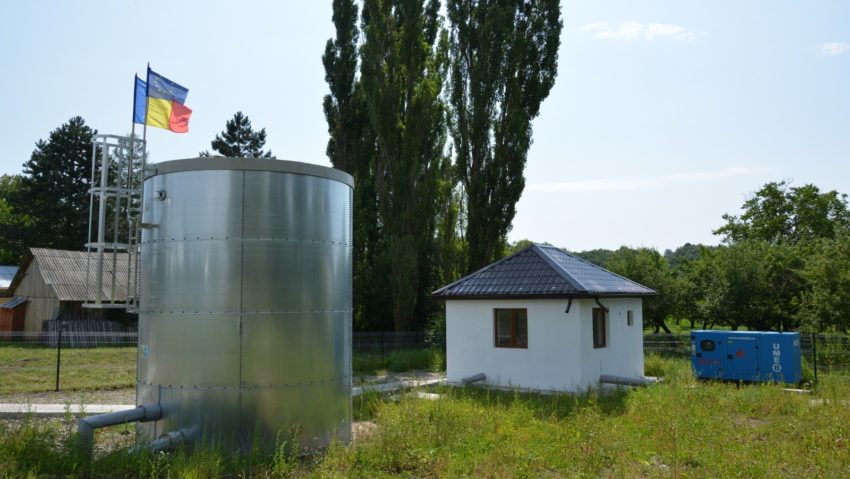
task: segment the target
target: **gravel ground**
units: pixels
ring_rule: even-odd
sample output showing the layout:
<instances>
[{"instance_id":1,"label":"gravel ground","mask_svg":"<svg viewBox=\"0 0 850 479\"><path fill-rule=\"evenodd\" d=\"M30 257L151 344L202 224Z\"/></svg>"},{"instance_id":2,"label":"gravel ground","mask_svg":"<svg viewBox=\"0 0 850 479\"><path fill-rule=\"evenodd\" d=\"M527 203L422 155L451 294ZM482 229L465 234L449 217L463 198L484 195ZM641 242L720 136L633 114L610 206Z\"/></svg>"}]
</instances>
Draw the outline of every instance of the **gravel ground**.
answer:
<instances>
[{"instance_id":1,"label":"gravel ground","mask_svg":"<svg viewBox=\"0 0 850 479\"><path fill-rule=\"evenodd\" d=\"M422 380L441 379L446 377L445 372L414 371L401 373L390 373L386 375L376 376L369 376L355 377L353 382L355 386L381 384L395 382L402 380Z\"/></svg>"}]
</instances>

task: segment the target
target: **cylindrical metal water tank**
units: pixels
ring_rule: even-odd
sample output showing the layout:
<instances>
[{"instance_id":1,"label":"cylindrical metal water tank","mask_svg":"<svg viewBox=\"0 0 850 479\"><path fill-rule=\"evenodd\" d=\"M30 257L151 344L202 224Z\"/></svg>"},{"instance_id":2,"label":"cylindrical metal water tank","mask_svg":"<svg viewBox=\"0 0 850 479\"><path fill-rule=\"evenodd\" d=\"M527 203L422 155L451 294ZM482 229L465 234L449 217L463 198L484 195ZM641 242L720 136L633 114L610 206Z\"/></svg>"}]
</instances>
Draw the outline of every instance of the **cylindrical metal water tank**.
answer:
<instances>
[{"instance_id":1,"label":"cylindrical metal water tank","mask_svg":"<svg viewBox=\"0 0 850 479\"><path fill-rule=\"evenodd\" d=\"M297 434L302 449L325 447L333 438L348 442L351 424L352 218L352 177L342 171L310 164L278 160L212 157L170 161L153 165L144 182L143 231L141 240L137 404L160 403L163 419L138 425L140 441L152 440L171 431L200 430L204 438L245 449L257 438L266 447Z\"/></svg>"}]
</instances>

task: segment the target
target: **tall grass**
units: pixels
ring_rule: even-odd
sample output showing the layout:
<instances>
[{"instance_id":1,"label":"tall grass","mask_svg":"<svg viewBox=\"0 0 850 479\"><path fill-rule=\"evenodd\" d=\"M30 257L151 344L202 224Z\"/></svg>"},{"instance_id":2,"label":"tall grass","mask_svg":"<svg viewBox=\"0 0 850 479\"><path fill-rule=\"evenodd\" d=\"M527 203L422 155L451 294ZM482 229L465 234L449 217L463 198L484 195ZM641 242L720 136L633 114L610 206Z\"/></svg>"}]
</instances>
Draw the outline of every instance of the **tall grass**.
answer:
<instances>
[{"instance_id":1,"label":"tall grass","mask_svg":"<svg viewBox=\"0 0 850 479\"><path fill-rule=\"evenodd\" d=\"M433 387L443 398L430 401L407 395L384 397L373 393L354 400L356 419L375 423L371 432L351 445L333 444L323 455L296 459L290 454L291 445L238 457L213 447L165 454L115 452L97 456L90 464L80 459L71 440L32 421L0 431L0 476L141 477L638 477L850 477L850 385L838 376L824 375L815 394L786 393L779 385L741 385L693 380L686 360L647 356L647 373L664 377L662 383L640 389L604 391L590 390L578 395L539 395L471 388Z\"/></svg>"},{"instance_id":2,"label":"tall grass","mask_svg":"<svg viewBox=\"0 0 850 479\"><path fill-rule=\"evenodd\" d=\"M358 376L379 374L389 372L430 371L438 372L445 371L446 360L444 351L435 348L433 349L407 350L392 351L382 355L380 352L360 353L354 355L352 364L353 374Z\"/></svg>"}]
</instances>

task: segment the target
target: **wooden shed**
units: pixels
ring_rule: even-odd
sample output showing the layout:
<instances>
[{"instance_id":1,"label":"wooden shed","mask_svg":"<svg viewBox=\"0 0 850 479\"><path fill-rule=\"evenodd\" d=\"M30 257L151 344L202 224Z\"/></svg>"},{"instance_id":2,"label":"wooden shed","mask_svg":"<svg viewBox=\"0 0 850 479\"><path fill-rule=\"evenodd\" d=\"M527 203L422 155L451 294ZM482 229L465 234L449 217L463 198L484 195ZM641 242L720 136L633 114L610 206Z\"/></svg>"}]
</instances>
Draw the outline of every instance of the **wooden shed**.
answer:
<instances>
[{"instance_id":1,"label":"wooden shed","mask_svg":"<svg viewBox=\"0 0 850 479\"><path fill-rule=\"evenodd\" d=\"M42 322L59 318L66 320L101 320L118 319L126 314L123 310L109 309L89 309L82 306L84 302L94 301L95 294L94 277L87 272L96 260L95 253L39 248L30 248L30 252L17 272L10 287L13 296L27 298L24 325L24 331L42 331ZM113 292L113 283L116 300L125 301L130 278L128 253L118 254L116 263L113 269L110 252L110 261L105 262L102 295L109 298Z\"/></svg>"}]
</instances>

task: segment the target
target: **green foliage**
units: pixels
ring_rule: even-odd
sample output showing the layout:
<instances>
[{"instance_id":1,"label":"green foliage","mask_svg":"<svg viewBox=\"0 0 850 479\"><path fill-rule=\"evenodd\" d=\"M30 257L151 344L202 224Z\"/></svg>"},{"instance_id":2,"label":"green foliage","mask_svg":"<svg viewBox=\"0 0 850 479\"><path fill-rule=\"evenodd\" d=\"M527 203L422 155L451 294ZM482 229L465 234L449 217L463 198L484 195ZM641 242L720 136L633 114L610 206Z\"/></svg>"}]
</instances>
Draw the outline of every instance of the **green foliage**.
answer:
<instances>
[{"instance_id":1,"label":"green foliage","mask_svg":"<svg viewBox=\"0 0 850 479\"><path fill-rule=\"evenodd\" d=\"M646 324L655 326L656 333L660 329L670 332L665 323L665 319L675 312L677 288L673 274L666 260L655 249L643 248L634 249L622 247L611 255L604 266L611 271L638 283L653 289L657 292L656 296L644 298L643 303L643 312Z\"/></svg>"},{"instance_id":2,"label":"green foliage","mask_svg":"<svg viewBox=\"0 0 850 479\"><path fill-rule=\"evenodd\" d=\"M449 20L451 132L456 152L456 165L465 196L467 211L465 237L468 244L467 272L477 270L500 257L515 214L515 206L524 188L523 172L532 138L531 121L538 116L542 101L548 96L557 75L557 56L562 26L559 1L555 0L470 2L461 0L448 0L447 15Z\"/></svg>"},{"instance_id":3,"label":"green foliage","mask_svg":"<svg viewBox=\"0 0 850 479\"><path fill-rule=\"evenodd\" d=\"M224 157L247 158L273 158L272 152L263 150L266 140L266 133L265 128L258 131L253 130L249 117L238 110L232 119L227 121L225 130L218 134L211 143L213 150ZM198 154L204 157L210 157L208 150Z\"/></svg>"},{"instance_id":4,"label":"green foliage","mask_svg":"<svg viewBox=\"0 0 850 479\"><path fill-rule=\"evenodd\" d=\"M435 372L445 371L445 352L440 349L421 349L417 350L408 350L390 351L383 355L379 352L354 354L352 367L355 375L374 375L386 372L430 371Z\"/></svg>"},{"instance_id":5,"label":"green foliage","mask_svg":"<svg viewBox=\"0 0 850 479\"><path fill-rule=\"evenodd\" d=\"M800 313L801 322L809 329L820 331L832 329L847 332L850 327L850 232L845 230L837 233L834 239L821 239L814 242L809 249L805 264L801 271L802 278L806 281L807 286L802 293Z\"/></svg>"},{"instance_id":6,"label":"green foliage","mask_svg":"<svg viewBox=\"0 0 850 479\"><path fill-rule=\"evenodd\" d=\"M703 248L713 249L716 247L697 244L686 243L674 250L665 250L664 256L671 268L675 269L687 263L700 259Z\"/></svg>"},{"instance_id":7,"label":"green foliage","mask_svg":"<svg viewBox=\"0 0 850 479\"><path fill-rule=\"evenodd\" d=\"M89 196L88 192L92 175L92 138L97 132L87 126L81 117L73 117L66 123L52 131L47 140L38 141L29 161L23 164L23 173L17 180L14 176L4 178L0 191L0 247L5 260L15 263L19 262L28 247L46 247L76 250L82 249L87 237Z\"/></svg>"},{"instance_id":8,"label":"green foliage","mask_svg":"<svg viewBox=\"0 0 850 479\"><path fill-rule=\"evenodd\" d=\"M441 26L438 2L378 0L363 2L360 30L356 23L358 8L354 1L337 0L333 6L336 37L328 41L323 59L330 94L325 97L323 105L330 135L327 153L333 165L352 174L355 178L354 215L355 220L354 275L355 325L361 329L372 329L421 330L436 308L427 295L448 276L455 276L462 242L458 241L454 225L459 212L455 202L453 171L446 151L446 109L442 96L447 60L447 37Z\"/></svg>"},{"instance_id":9,"label":"green foliage","mask_svg":"<svg viewBox=\"0 0 850 479\"><path fill-rule=\"evenodd\" d=\"M768 243L764 241L744 241L712 250L704 249L702 258L692 264L683 280L689 284L683 285L685 308L691 317L701 321L704 327L722 325L737 329L743 327L752 330L793 330L799 327L798 315L799 299L806 284L798 273L804 262L796 248L790 245Z\"/></svg>"},{"instance_id":10,"label":"green foliage","mask_svg":"<svg viewBox=\"0 0 850 479\"><path fill-rule=\"evenodd\" d=\"M3 175L0 179L0 264L9 265L15 265L19 264L28 246L24 241L24 232L28 230L32 223L31 219L25 215L17 214L10 204L14 196L19 194L22 177L18 175Z\"/></svg>"},{"instance_id":11,"label":"green foliage","mask_svg":"<svg viewBox=\"0 0 850 479\"><path fill-rule=\"evenodd\" d=\"M377 202L375 179L375 136L369 121L365 93L362 84L356 77L358 66L358 9L354 0L335 0L333 4L333 16L336 38L328 40L322 60L330 93L324 97L323 107L328 127L329 137L326 153L334 167L354 176L353 209L354 228L353 249L353 286L354 324L357 329L393 329L392 318L387 293L390 289L385 250Z\"/></svg>"},{"instance_id":12,"label":"green foliage","mask_svg":"<svg viewBox=\"0 0 850 479\"><path fill-rule=\"evenodd\" d=\"M505 252L504 256L508 256L516 253L524 249L533 245L535 243L531 240L523 239L510 244Z\"/></svg>"},{"instance_id":13,"label":"green foliage","mask_svg":"<svg viewBox=\"0 0 850 479\"><path fill-rule=\"evenodd\" d=\"M760 240L772 243L785 242L794 244L799 242L823 238L833 238L838 230L850 228L850 210L848 210L847 195L833 191L821 193L817 186L810 184L799 187L790 187L786 181L767 183L742 205L744 212L740 217L727 214L722 216L727 223L713 232L723 236L723 242L732 243L747 240Z\"/></svg>"},{"instance_id":14,"label":"green foliage","mask_svg":"<svg viewBox=\"0 0 850 479\"><path fill-rule=\"evenodd\" d=\"M573 253L575 255L601 267L606 268L609 260L615 255L614 251L606 249L596 249Z\"/></svg>"}]
</instances>

